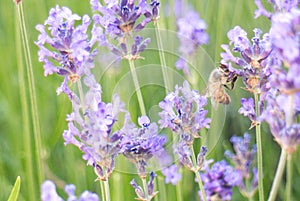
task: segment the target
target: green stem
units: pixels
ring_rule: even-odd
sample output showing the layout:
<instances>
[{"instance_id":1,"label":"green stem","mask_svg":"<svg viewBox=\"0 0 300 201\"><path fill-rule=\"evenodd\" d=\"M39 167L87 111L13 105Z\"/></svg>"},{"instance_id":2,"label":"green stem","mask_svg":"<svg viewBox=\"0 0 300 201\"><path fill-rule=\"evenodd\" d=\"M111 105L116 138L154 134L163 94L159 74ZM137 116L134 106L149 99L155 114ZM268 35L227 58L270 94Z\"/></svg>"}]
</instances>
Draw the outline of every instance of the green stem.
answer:
<instances>
[{"instance_id":1,"label":"green stem","mask_svg":"<svg viewBox=\"0 0 300 201\"><path fill-rule=\"evenodd\" d=\"M38 177L38 181L40 185L43 182L44 178L44 169L42 165L42 158L40 150L41 152L42 143L40 131L40 127L38 114L36 94L34 78L33 67L31 57L27 33L22 4L21 2L17 7L18 7L18 15L21 34L25 57L27 74L28 78L29 92L31 109L33 124L35 148L36 164L36 170Z\"/></svg>"},{"instance_id":2,"label":"green stem","mask_svg":"<svg viewBox=\"0 0 300 201\"><path fill-rule=\"evenodd\" d=\"M280 183L283 173L286 161L287 155L287 153L282 148L280 158L277 168L274 180L273 181L273 182L269 196L268 201L274 201L276 197L276 196Z\"/></svg>"},{"instance_id":3,"label":"green stem","mask_svg":"<svg viewBox=\"0 0 300 201\"><path fill-rule=\"evenodd\" d=\"M156 35L159 54L161 66L162 66L163 80L164 80L165 90L166 94L168 94L168 89L172 88L171 87L168 76L166 61L163 49L163 45L161 36L160 32L159 23L157 22L155 22L155 29Z\"/></svg>"},{"instance_id":4,"label":"green stem","mask_svg":"<svg viewBox=\"0 0 300 201\"><path fill-rule=\"evenodd\" d=\"M99 180L101 192L101 195L102 201L106 201L104 187L104 182L100 180Z\"/></svg>"},{"instance_id":5,"label":"green stem","mask_svg":"<svg viewBox=\"0 0 300 201\"><path fill-rule=\"evenodd\" d=\"M129 61L130 69L132 76L135 88L137 95L137 97L140 109L142 116L145 116L146 114L144 103L142 96L142 95L139 84L136 71L135 72L135 68L134 61L130 59L127 61Z\"/></svg>"},{"instance_id":6,"label":"green stem","mask_svg":"<svg viewBox=\"0 0 300 201\"><path fill-rule=\"evenodd\" d=\"M170 196L171 195L167 196L166 191L167 193L166 186L166 185L163 177L159 176L158 177L157 181L158 183L159 189L160 199L158 199L158 196L155 196L155 199L162 201L166 201L168 196L169 198Z\"/></svg>"},{"instance_id":7,"label":"green stem","mask_svg":"<svg viewBox=\"0 0 300 201\"><path fill-rule=\"evenodd\" d=\"M29 185L26 185L27 190L25 191L29 192L34 190L35 189L33 167L33 161L32 154L30 149L32 145L30 131L30 115L28 109L28 104L26 96L26 86L25 75L23 67L23 57L21 47L22 46L20 42L21 40L20 32L18 30L20 25L18 19L16 18L15 26L16 25L15 31L16 29L16 43L17 59L18 73L19 87L21 107L22 117L23 133L23 137L25 156L25 168L28 184ZM30 197L29 196L29 200L35 200L35 194L33 193L28 193Z\"/></svg>"},{"instance_id":8,"label":"green stem","mask_svg":"<svg viewBox=\"0 0 300 201\"><path fill-rule=\"evenodd\" d=\"M291 200L291 196L292 182L292 155L290 154L288 154L287 159L287 177L286 192L286 200Z\"/></svg>"},{"instance_id":9,"label":"green stem","mask_svg":"<svg viewBox=\"0 0 300 201\"><path fill-rule=\"evenodd\" d=\"M177 182L176 187L176 191L177 201L183 201L182 198L183 197L182 194L182 181L181 180ZM176 160L176 164L178 168L178 163Z\"/></svg>"},{"instance_id":10,"label":"green stem","mask_svg":"<svg viewBox=\"0 0 300 201\"><path fill-rule=\"evenodd\" d=\"M196 177L198 181L199 190L200 190L202 195L203 201L207 201L206 194L204 190L203 184L199 173L197 170L196 172L197 168L197 163L194 150L193 145L190 146L190 147L192 154L191 152L192 158L192 160L195 171L194 172Z\"/></svg>"},{"instance_id":11,"label":"green stem","mask_svg":"<svg viewBox=\"0 0 300 201\"><path fill-rule=\"evenodd\" d=\"M148 186L147 183L146 178L142 178L143 187L145 195L145 197L146 201L150 201L148 190Z\"/></svg>"},{"instance_id":12,"label":"green stem","mask_svg":"<svg viewBox=\"0 0 300 201\"><path fill-rule=\"evenodd\" d=\"M259 123L257 126L256 124L256 136L257 152L258 170L258 185L259 199L260 201L264 201L264 197L263 180L263 164L262 149L261 132L261 127ZM259 96L256 92L254 95L255 101L255 105L256 115L257 117L260 116L259 107Z\"/></svg>"},{"instance_id":13,"label":"green stem","mask_svg":"<svg viewBox=\"0 0 300 201\"><path fill-rule=\"evenodd\" d=\"M110 193L109 180L108 182L109 177L108 179L106 168L104 168L105 176L105 180L104 182L103 180L105 193L106 201L110 201Z\"/></svg>"}]
</instances>

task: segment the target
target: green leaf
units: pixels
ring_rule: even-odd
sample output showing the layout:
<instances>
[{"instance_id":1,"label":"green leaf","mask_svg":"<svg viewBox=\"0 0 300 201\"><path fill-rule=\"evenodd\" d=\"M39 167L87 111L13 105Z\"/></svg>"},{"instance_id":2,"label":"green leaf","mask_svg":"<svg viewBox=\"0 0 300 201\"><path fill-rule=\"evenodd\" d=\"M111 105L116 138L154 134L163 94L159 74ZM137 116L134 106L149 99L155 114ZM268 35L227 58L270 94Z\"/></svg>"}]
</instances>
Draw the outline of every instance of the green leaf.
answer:
<instances>
[{"instance_id":1,"label":"green leaf","mask_svg":"<svg viewBox=\"0 0 300 201\"><path fill-rule=\"evenodd\" d=\"M13 188L8 199L8 201L16 201L18 197L20 188L21 180L20 176L18 176L15 183Z\"/></svg>"}]
</instances>

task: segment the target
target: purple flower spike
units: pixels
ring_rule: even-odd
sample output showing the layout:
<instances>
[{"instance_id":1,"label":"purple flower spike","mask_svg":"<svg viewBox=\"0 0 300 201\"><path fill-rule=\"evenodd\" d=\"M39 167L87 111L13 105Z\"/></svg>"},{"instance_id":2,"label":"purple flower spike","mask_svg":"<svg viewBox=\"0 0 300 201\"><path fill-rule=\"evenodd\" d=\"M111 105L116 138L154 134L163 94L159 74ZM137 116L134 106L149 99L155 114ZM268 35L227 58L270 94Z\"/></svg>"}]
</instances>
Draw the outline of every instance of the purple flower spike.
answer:
<instances>
[{"instance_id":1,"label":"purple flower spike","mask_svg":"<svg viewBox=\"0 0 300 201\"><path fill-rule=\"evenodd\" d=\"M206 97L202 96L195 90L191 90L189 85L187 81L185 81L182 87L176 86L175 88L175 92L172 92L167 95L164 100L159 103L159 107L163 110L158 114L161 118L158 122L161 128L169 127L173 131L179 134L184 141L188 144L192 144L194 139L200 137L198 133L202 127L209 128L210 119L206 117L208 111L203 108L207 103Z\"/></svg>"},{"instance_id":2,"label":"purple flower spike","mask_svg":"<svg viewBox=\"0 0 300 201\"><path fill-rule=\"evenodd\" d=\"M67 117L69 129L64 132L63 136L65 140L65 145L72 144L78 147L84 154L83 159L87 161L87 164L94 167L95 172L100 180L106 180L105 174L106 175L110 176L114 168L114 158L121 153L121 135L120 131L113 132L112 128L121 112L126 112L124 109L124 104L120 101L118 96L113 96L113 103L104 103L101 99L101 88L92 75L85 78L84 82L88 89L84 98L84 104L77 100L72 101L73 108L73 112Z\"/></svg>"},{"instance_id":3,"label":"purple flower spike","mask_svg":"<svg viewBox=\"0 0 300 201\"><path fill-rule=\"evenodd\" d=\"M93 60L98 50L93 50L92 48L96 40L90 41L88 37L87 30L91 22L90 18L86 14L82 18L76 14L72 14L71 10L66 7L60 8L58 5L50 10L48 18L43 25L40 24L35 27L40 33L38 39L35 43L39 48L38 54L39 56L39 61L44 63L44 72L45 76L55 73L68 78L72 82L76 82L83 74L89 74L90 69L93 67ZM82 20L82 24L74 28L74 23L79 20ZM51 30L49 34L47 30Z\"/></svg>"},{"instance_id":4,"label":"purple flower spike","mask_svg":"<svg viewBox=\"0 0 300 201\"><path fill-rule=\"evenodd\" d=\"M194 54L199 46L204 44L208 44L209 38L208 34L206 32L207 26L204 20L200 19L198 13L191 9L190 10L186 12L185 16L178 19L177 22L178 30L177 35L179 39L180 43L180 45L179 52L184 56L178 60L175 65L178 69L182 69L183 71L186 75L190 75L190 73L187 64L183 62L183 58L188 58Z\"/></svg>"},{"instance_id":5,"label":"purple flower spike","mask_svg":"<svg viewBox=\"0 0 300 201\"><path fill-rule=\"evenodd\" d=\"M286 68L281 68L281 66L275 67L273 69L271 80L272 86L274 85L276 87L283 93L288 94L292 94L299 91L300 87L300 80L298 76L300 72L299 67L300 61L299 57L300 51L299 39L300 29L299 30L300 22L299 20L300 16L300 10L295 8L294 8L289 11L291 12L281 13L276 14L272 18L272 24L270 34L274 48L278 56L283 62Z\"/></svg>"},{"instance_id":6,"label":"purple flower spike","mask_svg":"<svg viewBox=\"0 0 300 201\"><path fill-rule=\"evenodd\" d=\"M204 188L207 198L207 200L231 200L232 196L232 189L234 186L238 186L241 182L242 178L240 173L232 168L230 165L228 165L226 161L222 160L222 161L214 163L211 168L207 166L203 173L200 173L201 178L204 184ZM199 193L200 199L203 200L202 195L203 194Z\"/></svg>"},{"instance_id":7,"label":"purple flower spike","mask_svg":"<svg viewBox=\"0 0 300 201\"><path fill-rule=\"evenodd\" d=\"M172 183L172 185L176 185L178 181L180 181L182 177L182 176L178 171L178 167L174 164L170 166L169 167L162 170L162 173L165 177L165 183Z\"/></svg>"},{"instance_id":8,"label":"purple flower spike","mask_svg":"<svg viewBox=\"0 0 300 201\"><path fill-rule=\"evenodd\" d=\"M134 31L139 31L143 29L150 21L158 19L158 13L159 1L151 1L150 5L144 0L139 1L138 5L134 5L134 1L121 1L119 4L118 1L107 1L105 6L101 5L98 0L91 0L90 2L94 12L98 12L101 14L95 14L93 18L95 19L95 23L100 25L104 28L106 33L112 38L116 37L122 37L127 34L129 34ZM137 25L137 20L139 22Z\"/></svg>"},{"instance_id":9,"label":"purple flower spike","mask_svg":"<svg viewBox=\"0 0 300 201\"><path fill-rule=\"evenodd\" d=\"M299 113L300 99L300 94L296 93L294 96L294 100L292 106L289 101L291 98L286 95L281 95L277 96L271 95L267 96L267 105L265 110L262 114L260 118L268 123L272 134L279 145L287 152L291 154L295 152L300 143L300 124L294 123L295 119Z\"/></svg>"},{"instance_id":10,"label":"purple flower spike","mask_svg":"<svg viewBox=\"0 0 300 201\"><path fill-rule=\"evenodd\" d=\"M252 197L254 194L257 188L257 170L253 165L253 161L255 157L255 155L257 151L256 145L251 145L251 137L252 136L247 133L245 133L243 137L235 136L231 137L230 141L231 141L235 153L230 152L232 151L227 150L224 155L231 160L234 165L235 169L239 171L240 172L242 177L245 181L239 184L239 188L243 195L247 197ZM250 190L249 187L246 187L246 182L247 184L252 177L252 185Z\"/></svg>"},{"instance_id":11,"label":"purple flower spike","mask_svg":"<svg viewBox=\"0 0 300 201\"><path fill-rule=\"evenodd\" d=\"M227 35L230 41L229 45L233 45L232 51L238 53L238 56L236 56L230 51L230 46L224 44L220 46L226 51L220 54L222 58L221 63L230 66L231 62L241 68L237 69L232 67L228 69L235 74L242 78L247 90L253 93L261 93L268 90L267 80L271 73L270 68L274 63L277 59L273 53L272 55L271 41L268 33L264 34L262 38L259 36L262 34L261 30L256 28L253 30L254 36L251 41L248 39L247 34L241 27L237 26L230 30Z\"/></svg>"},{"instance_id":12,"label":"purple flower spike","mask_svg":"<svg viewBox=\"0 0 300 201\"><path fill-rule=\"evenodd\" d=\"M122 139L121 144L124 156L132 162L136 164L138 171L139 176L142 178L146 178L146 171L147 161L154 156L157 156L164 151L163 145L166 141L166 137L158 135L158 128L156 123L150 123L149 117L143 116L138 119L139 124L143 127L137 129L133 123L129 123L129 115L126 115L126 122L123 127L121 131L122 135Z\"/></svg>"}]
</instances>

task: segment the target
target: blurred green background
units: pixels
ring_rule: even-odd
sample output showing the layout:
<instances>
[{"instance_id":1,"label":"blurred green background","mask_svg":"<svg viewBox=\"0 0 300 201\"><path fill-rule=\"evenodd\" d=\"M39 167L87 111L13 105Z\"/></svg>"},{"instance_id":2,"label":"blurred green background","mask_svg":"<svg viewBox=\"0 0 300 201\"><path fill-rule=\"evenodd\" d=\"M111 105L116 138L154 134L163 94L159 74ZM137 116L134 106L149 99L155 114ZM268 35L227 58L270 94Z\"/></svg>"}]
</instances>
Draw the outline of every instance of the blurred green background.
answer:
<instances>
[{"instance_id":1,"label":"blurred green background","mask_svg":"<svg viewBox=\"0 0 300 201\"><path fill-rule=\"evenodd\" d=\"M100 193L100 185L94 181L95 177L92 167L88 167L82 159L80 151L72 145L64 146L62 135L63 130L68 128L64 117L72 110L66 96L56 96L56 88L60 85L62 78L55 75L44 78L42 64L38 62L37 49L33 42L37 39L38 33L35 29L36 24L42 24L47 17L49 10L57 4L61 6L68 6L75 13L80 15L87 14L91 16L91 11L89 1L67 0L54 1L24 0L23 5L34 73L39 120L41 131L41 160L36 158L32 118L27 125L22 116L25 108L21 106L21 86L20 69L18 65L25 71L25 63L19 52L19 44L16 6L13 1L2 2L0 9L0 107L0 200L6 200L17 176L20 175L22 180L19 200L39 200L40 184L37 173L37 159L43 164L43 179L52 179L58 186L58 191L63 195L63 186L71 182L77 186L77 195L86 189ZM194 0L184 2L190 4L200 15L208 25L207 31L210 37L209 44L199 49L199 54L191 63L202 77L197 77L192 87L201 91L205 88L209 72L217 65L220 59L221 44L228 43L227 32L237 24L248 32L249 38L253 37L252 31L256 26L266 32L270 26L268 20L262 17L258 19L253 19L255 8L253 1L245 0ZM214 131L208 131L213 145L207 158L213 158L217 161L223 159L224 149L230 148L229 138L234 134L242 136L245 131L254 134L254 130L247 131L251 122L237 113L240 106L240 98L250 96L241 89L242 85L239 80L236 89L230 93L233 102L225 108L220 107L218 111L211 111L209 115L213 115L216 126L212 125ZM103 88L103 99L110 102L113 92L120 92L121 99L125 102L134 122L139 114L135 94L130 95L133 85L127 77L129 70L125 62L116 63L110 68L97 67L95 73ZM157 105L165 96L164 88L158 84L163 82L159 69L159 59L158 52L149 50L142 54L147 60L136 62L137 67L143 67L139 74L140 81L146 85L142 89L147 110L153 121L157 119ZM182 84L182 73L175 70L173 65L176 58L173 53L177 53L178 42L169 39L169 35L176 36L174 13L173 9L168 10L167 5L172 5L172 1L162 0L160 11L160 27L166 31L162 31L165 49L170 48L173 52L165 52L170 71L174 76L172 82ZM266 198L271 186L280 152L278 145L272 139L267 126L263 125L264 182ZM110 181L112 200L131 200L135 197L134 192L129 183L133 176L122 169L114 173ZM184 200L197 200L197 185L190 185L194 175L184 170L183 186ZM159 178L156 186L158 190L163 189L155 200L176 200L175 188L169 184L165 189L161 188L163 178L159 172ZM300 182L299 178L300 166L297 162L299 151L294 154L293 173L293 199L300 197L300 189L296 187ZM283 200L284 192L285 178L283 178L278 200ZM235 188L233 200L244 200ZM155 36L153 30L143 34L150 36L155 43ZM29 94L26 99L28 103L26 108L30 114L30 101ZM29 138L26 138L26 125L30 129ZM25 88L28 94L27 74L25 80ZM148 72L147 64L151 64L154 68ZM222 133L221 137L213 132ZM120 159L121 164L128 164ZM163 191L168 192L167 196ZM32 158L31 162L27 159Z\"/></svg>"}]
</instances>

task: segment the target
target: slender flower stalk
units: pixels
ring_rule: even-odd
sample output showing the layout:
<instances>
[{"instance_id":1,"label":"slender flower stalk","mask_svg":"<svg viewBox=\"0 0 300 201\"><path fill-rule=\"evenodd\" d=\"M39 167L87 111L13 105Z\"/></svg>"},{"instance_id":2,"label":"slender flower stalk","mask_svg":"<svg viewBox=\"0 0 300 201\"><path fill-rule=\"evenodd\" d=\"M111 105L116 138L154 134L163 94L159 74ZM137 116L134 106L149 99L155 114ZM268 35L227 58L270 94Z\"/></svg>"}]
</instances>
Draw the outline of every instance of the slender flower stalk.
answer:
<instances>
[{"instance_id":1,"label":"slender flower stalk","mask_svg":"<svg viewBox=\"0 0 300 201\"><path fill-rule=\"evenodd\" d=\"M134 63L134 60L130 59L128 60L130 68L130 69L134 84L137 96L140 109L142 117L143 116L147 115L146 114L145 106L144 103L140 87L137 74L136 71Z\"/></svg>"},{"instance_id":2,"label":"slender flower stalk","mask_svg":"<svg viewBox=\"0 0 300 201\"><path fill-rule=\"evenodd\" d=\"M155 21L154 23L155 27L156 37L158 48L159 53L160 61L162 67L162 71L164 83L165 86L164 86L166 94L168 94L169 91L167 90L171 89L171 85L167 69L167 66L164 52L163 47L162 39L161 37L160 30L160 26L158 21Z\"/></svg>"},{"instance_id":3,"label":"slender flower stalk","mask_svg":"<svg viewBox=\"0 0 300 201\"><path fill-rule=\"evenodd\" d=\"M104 187L104 182L99 182L100 186L101 193L101 197L103 201L106 201Z\"/></svg>"},{"instance_id":4,"label":"slender flower stalk","mask_svg":"<svg viewBox=\"0 0 300 201\"><path fill-rule=\"evenodd\" d=\"M104 167L105 176L105 180L103 181L104 185L104 187L105 193L106 201L110 201L110 190L108 177L106 169Z\"/></svg>"},{"instance_id":5,"label":"slender flower stalk","mask_svg":"<svg viewBox=\"0 0 300 201\"><path fill-rule=\"evenodd\" d=\"M290 154L288 154L287 159L287 172L286 170L287 177L286 192L286 200L291 200L292 183L292 155Z\"/></svg>"},{"instance_id":6,"label":"slender flower stalk","mask_svg":"<svg viewBox=\"0 0 300 201\"><path fill-rule=\"evenodd\" d=\"M286 163L287 153L284 149L282 149L278 165L276 171L276 172L271 189L270 193L269 194L268 201L273 201L277 198L276 197L281 181L285 166Z\"/></svg>"},{"instance_id":7,"label":"slender flower stalk","mask_svg":"<svg viewBox=\"0 0 300 201\"><path fill-rule=\"evenodd\" d=\"M260 124L256 124L255 128L256 130L256 135L257 153L258 172L258 185L259 199L262 201L264 200L264 196L263 179L263 164L262 147L261 132L261 128ZM254 95L255 103L256 117L260 116L259 107L259 96L256 92Z\"/></svg>"},{"instance_id":8,"label":"slender flower stalk","mask_svg":"<svg viewBox=\"0 0 300 201\"><path fill-rule=\"evenodd\" d=\"M33 67L31 58L32 58L30 51L25 21L25 18L22 4L18 4L17 6L18 10L19 28L21 32L22 43L24 50L27 72L29 91L30 102L32 119L33 122L34 138L35 145L36 167L38 177L37 178L40 184L44 179L44 169L42 163L42 157L40 151L41 151L42 143L40 129L39 118L38 113L38 109L36 97L36 92L34 78Z\"/></svg>"}]
</instances>

